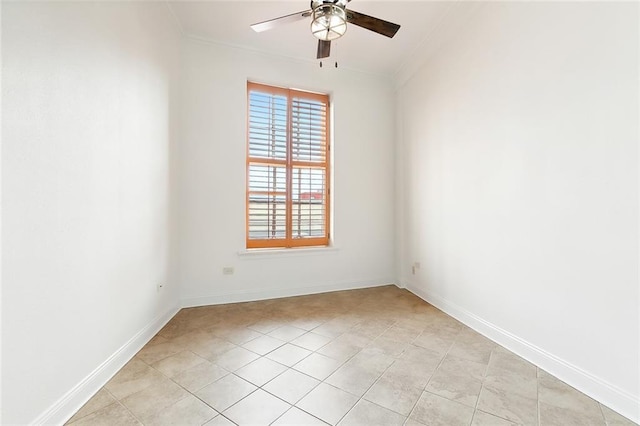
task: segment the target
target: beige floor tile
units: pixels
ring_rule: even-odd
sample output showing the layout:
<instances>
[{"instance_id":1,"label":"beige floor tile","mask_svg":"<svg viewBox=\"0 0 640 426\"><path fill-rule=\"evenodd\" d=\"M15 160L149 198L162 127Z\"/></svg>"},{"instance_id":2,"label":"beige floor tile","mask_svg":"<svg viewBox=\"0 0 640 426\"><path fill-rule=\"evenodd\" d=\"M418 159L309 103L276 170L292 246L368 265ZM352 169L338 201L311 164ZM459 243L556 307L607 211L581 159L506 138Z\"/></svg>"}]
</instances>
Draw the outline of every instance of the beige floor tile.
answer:
<instances>
[{"instance_id":1,"label":"beige floor tile","mask_svg":"<svg viewBox=\"0 0 640 426\"><path fill-rule=\"evenodd\" d=\"M172 378L177 383L189 391L194 393L201 389L205 386L216 381L229 373L228 371L217 365L207 361L184 371Z\"/></svg>"},{"instance_id":2,"label":"beige floor tile","mask_svg":"<svg viewBox=\"0 0 640 426\"><path fill-rule=\"evenodd\" d=\"M156 425L199 426L215 417L219 414L206 404L194 396L190 395L185 398L157 412L145 421L146 426Z\"/></svg>"},{"instance_id":3,"label":"beige floor tile","mask_svg":"<svg viewBox=\"0 0 640 426\"><path fill-rule=\"evenodd\" d=\"M297 338L301 336L307 332L306 330L288 325L283 326L278 328L268 333L268 335L277 339L288 342Z\"/></svg>"},{"instance_id":4,"label":"beige floor tile","mask_svg":"<svg viewBox=\"0 0 640 426\"><path fill-rule=\"evenodd\" d=\"M369 344L368 348L379 351L393 357L397 357L400 356L409 344L409 342L403 341L399 341L391 337L387 336L383 334L374 340Z\"/></svg>"},{"instance_id":5,"label":"beige floor tile","mask_svg":"<svg viewBox=\"0 0 640 426\"><path fill-rule=\"evenodd\" d=\"M334 340L321 348L316 352L318 353L332 358L343 362L347 360L359 352L361 348L355 345L346 342Z\"/></svg>"},{"instance_id":6,"label":"beige floor tile","mask_svg":"<svg viewBox=\"0 0 640 426\"><path fill-rule=\"evenodd\" d=\"M289 322L289 325L309 331L314 329L323 324L326 321L322 319L305 318L306 313L302 312L297 312L297 317Z\"/></svg>"},{"instance_id":7,"label":"beige floor tile","mask_svg":"<svg viewBox=\"0 0 640 426\"><path fill-rule=\"evenodd\" d=\"M352 329L351 332L360 334L369 338L372 340L378 337L392 326L394 322L393 320L382 320L377 318L375 319L371 319L360 324Z\"/></svg>"},{"instance_id":8,"label":"beige floor tile","mask_svg":"<svg viewBox=\"0 0 640 426\"><path fill-rule=\"evenodd\" d=\"M606 420L608 426L637 426L637 424L607 407L603 405L601 405L602 412Z\"/></svg>"},{"instance_id":9,"label":"beige floor tile","mask_svg":"<svg viewBox=\"0 0 640 426\"><path fill-rule=\"evenodd\" d=\"M275 421L271 426L326 426L327 424L319 419L295 407L293 407Z\"/></svg>"},{"instance_id":10,"label":"beige floor tile","mask_svg":"<svg viewBox=\"0 0 640 426\"><path fill-rule=\"evenodd\" d=\"M356 364L375 371L380 374L381 374L393 364L395 360L394 358L384 353L378 352L377 350L370 348L365 348L347 362L347 364Z\"/></svg>"},{"instance_id":11,"label":"beige floor tile","mask_svg":"<svg viewBox=\"0 0 640 426\"><path fill-rule=\"evenodd\" d=\"M184 350L184 347L171 341L166 342L143 347L138 353L136 357L141 360L148 364L151 364L172 355Z\"/></svg>"},{"instance_id":12,"label":"beige floor tile","mask_svg":"<svg viewBox=\"0 0 640 426\"><path fill-rule=\"evenodd\" d=\"M380 375L380 374L357 365L347 365L345 364L325 380L325 382L350 393L354 395L361 396L373 385Z\"/></svg>"},{"instance_id":13,"label":"beige floor tile","mask_svg":"<svg viewBox=\"0 0 640 426\"><path fill-rule=\"evenodd\" d=\"M163 383L166 379L162 374L135 357L121 369L104 387L117 399L121 399L140 391L148 387L157 385Z\"/></svg>"},{"instance_id":14,"label":"beige floor tile","mask_svg":"<svg viewBox=\"0 0 640 426\"><path fill-rule=\"evenodd\" d=\"M223 332L218 333L217 336L237 345L241 345L255 339L263 336L263 334L257 331L244 327L240 327L238 328L228 329Z\"/></svg>"},{"instance_id":15,"label":"beige floor tile","mask_svg":"<svg viewBox=\"0 0 640 426\"><path fill-rule=\"evenodd\" d=\"M410 315L406 315L405 317L401 317L396 321L395 325L399 327L411 330L415 332L416 336L422 333L426 325L426 321L428 317L413 317Z\"/></svg>"},{"instance_id":16,"label":"beige floor tile","mask_svg":"<svg viewBox=\"0 0 640 426\"><path fill-rule=\"evenodd\" d=\"M371 337L367 335L354 330L350 330L350 331L343 334L334 340L337 341L346 342L351 344L360 348L364 348L372 343L375 337Z\"/></svg>"},{"instance_id":17,"label":"beige floor tile","mask_svg":"<svg viewBox=\"0 0 640 426\"><path fill-rule=\"evenodd\" d=\"M295 404L297 402L319 384L321 382L309 376L292 369L289 369L263 386L263 389L291 404Z\"/></svg>"},{"instance_id":18,"label":"beige floor tile","mask_svg":"<svg viewBox=\"0 0 640 426\"><path fill-rule=\"evenodd\" d=\"M163 383L149 387L139 392L122 399L121 402L136 418L145 423L151 419L155 414L169 406L189 396L191 394L167 378Z\"/></svg>"},{"instance_id":19,"label":"beige floor tile","mask_svg":"<svg viewBox=\"0 0 640 426\"><path fill-rule=\"evenodd\" d=\"M404 425L405 426L428 426L423 423L422 423L410 418L408 418Z\"/></svg>"},{"instance_id":20,"label":"beige floor tile","mask_svg":"<svg viewBox=\"0 0 640 426\"><path fill-rule=\"evenodd\" d=\"M484 377L487 370L487 366L485 363L481 363L458 357L449 353L442 361L438 367L438 371L445 371L451 373L459 373L481 381Z\"/></svg>"},{"instance_id":21,"label":"beige floor tile","mask_svg":"<svg viewBox=\"0 0 640 426\"><path fill-rule=\"evenodd\" d=\"M243 345L244 348L249 350L260 355L265 355L268 353L285 344L285 342L267 335L264 335Z\"/></svg>"},{"instance_id":22,"label":"beige floor tile","mask_svg":"<svg viewBox=\"0 0 640 426\"><path fill-rule=\"evenodd\" d=\"M523 425L537 425L538 420L537 409L537 399L525 396L513 391L510 387L499 388L486 386L486 381L480 393L477 405L477 409L482 411L511 421Z\"/></svg>"},{"instance_id":23,"label":"beige floor tile","mask_svg":"<svg viewBox=\"0 0 640 426\"><path fill-rule=\"evenodd\" d=\"M192 321L182 320L177 316L173 319L163 327L158 334L163 337L168 339L172 339L177 337L188 333L195 330L196 326Z\"/></svg>"},{"instance_id":24,"label":"beige floor tile","mask_svg":"<svg viewBox=\"0 0 640 426\"><path fill-rule=\"evenodd\" d=\"M118 402L116 402L98 410L91 414L71 423L74 426L105 426L120 425L124 426L135 425L142 425L123 405Z\"/></svg>"},{"instance_id":25,"label":"beige floor tile","mask_svg":"<svg viewBox=\"0 0 640 426\"><path fill-rule=\"evenodd\" d=\"M411 344L407 346L397 359L406 361L410 361L424 365L425 367L429 367L434 371L443 359L443 354L439 352L435 351Z\"/></svg>"},{"instance_id":26,"label":"beige floor tile","mask_svg":"<svg viewBox=\"0 0 640 426\"><path fill-rule=\"evenodd\" d=\"M237 347L217 357L212 361L216 364L225 369L232 372L259 358L259 355L242 347Z\"/></svg>"},{"instance_id":27,"label":"beige floor tile","mask_svg":"<svg viewBox=\"0 0 640 426\"><path fill-rule=\"evenodd\" d=\"M411 344L428 349L439 353L443 355L447 353L453 344L454 342L454 337L450 336L443 336L430 332L425 331L415 339Z\"/></svg>"},{"instance_id":28,"label":"beige floor tile","mask_svg":"<svg viewBox=\"0 0 640 426\"><path fill-rule=\"evenodd\" d=\"M310 355L312 351L294 345L287 343L289 344L284 345L269 353L266 357L279 363L290 367L301 361L303 359Z\"/></svg>"},{"instance_id":29,"label":"beige floor tile","mask_svg":"<svg viewBox=\"0 0 640 426\"><path fill-rule=\"evenodd\" d=\"M396 323L383 333L380 337L385 337L389 338L398 342L407 344L412 342L416 337L421 334L422 330L417 330L413 328L404 327Z\"/></svg>"},{"instance_id":30,"label":"beige floor tile","mask_svg":"<svg viewBox=\"0 0 640 426\"><path fill-rule=\"evenodd\" d=\"M362 396L375 382L393 362L394 359L384 354L377 353L369 349L365 349L344 364L324 381L327 383L358 396Z\"/></svg>"},{"instance_id":31,"label":"beige floor tile","mask_svg":"<svg viewBox=\"0 0 640 426\"><path fill-rule=\"evenodd\" d=\"M234 423L222 415L219 415L214 418L205 424L205 426L236 426L235 423Z\"/></svg>"},{"instance_id":32,"label":"beige floor tile","mask_svg":"<svg viewBox=\"0 0 640 426\"><path fill-rule=\"evenodd\" d=\"M69 420L69 423L75 421L79 419L95 412L110 405L116 401L114 397L104 388L102 388L86 403L82 406L78 412Z\"/></svg>"},{"instance_id":33,"label":"beige floor tile","mask_svg":"<svg viewBox=\"0 0 640 426\"><path fill-rule=\"evenodd\" d=\"M518 426L514 423L509 421L478 410L476 410L472 421L471 426Z\"/></svg>"},{"instance_id":34,"label":"beige floor tile","mask_svg":"<svg viewBox=\"0 0 640 426\"><path fill-rule=\"evenodd\" d=\"M466 405L475 408L476 403L481 389L483 376L486 366L483 364L447 355L437 370L432 376L425 390L443 397Z\"/></svg>"},{"instance_id":35,"label":"beige floor tile","mask_svg":"<svg viewBox=\"0 0 640 426\"><path fill-rule=\"evenodd\" d=\"M597 418L602 415L600 405L594 400L570 386L554 377L542 370L540 370L538 381L538 397L541 404L544 403L561 409L574 411L584 416L588 416L591 418Z\"/></svg>"},{"instance_id":36,"label":"beige floor tile","mask_svg":"<svg viewBox=\"0 0 640 426\"><path fill-rule=\"evenodd\" d=\"M330 424L336 425L340 420L358 401L357 397L325 383L321 383L300 401L295 406Z\"/></svg>"},{"instance_id":37,"label":"beige floor tile","mask_svg":"<svg viewBox=\"0 0 640 426\"><path fill-rule=\"evenodd\" d=\"M551 426L555 425L572 426L607 426L604 417L601 412L584 412L572 409L563 408L541 402L539 404L540 426Z\"/></svg>"},{"instance_id":38,"label":"beige floor tile","mask_svg":"<svg viewBox=\"0 0 640 426\"><path fill-rule=\"evenodd\" d=\"M422 394L422 388L413 386L402 380L395 380L384 375L367 391L363 398L405 416L409 415L412 409Z\"/></svg>"},{"instance_id":39,"label":"beige floor tile","mask_svg":"<svg viewBox=\"0 0 640 426\"><path fill-rule=\"evenodd\" d=\"M482 381L464 374L457 374L444 371L437 371L431 378L425 390L453 401L458 402L473 408L475 407L482 385Z\"/></svg>"},{"instance_id":40,"label":"beige floor tile","mask_svg":"<svg viewBox=\"0 0 640 426\"><path fill-rule=\"evenodd\" d=\"M342 334L348 331L351 327L348 325L338 322L331 321L323 324L317 327L312 330L315 334L319 334L332 339L339 337Z\"/></svg>"},{"instance_id":41,"label":"beige floor tile","mask_svg":"<svg viewBox=\"0 0 640 426\"><path fill-rule=\"evenodd\" d=\"M489 374L498 375L497 370L502 370L510 374L515 374L530 378L535 378L537 373L537 367L524 359L502 347L497 346L492 352L489 364Z\"/></svg>"},{"instance_id":42,"label":"beige floor tile","mask_svg":"<svg viewBox=\"0 0 640 426\"><path fill-rule=\"evenodd\" d=\"M364 400L360 400L347 414L339 423L340 426L359 426L363 425L372 426L402 426L406 419L406 417L368 401Z\"/></svg>"},{"instance_id":43,"label":"beige floor tile","mask_svg":"<svg viewBox=\"0 0 640 426\"><path fill-rule=\"evenodd\" d=\"M534 379L516 375L503 375L497 376L486 376L483 383L483 386L497 393L516 394L531 399L537 399L538 391L537 381Z\"/></svg>"},{"instance_id":44,"label":"beige floor tile","mask_svg":"<svg viewBox=\"0 0 640 426\"><path fill-rule=\"evenodd\" d=\"M292 344L296 345L314 352L333 340L329 337L328 337L315 333L311 331L291 341Z\"/></svg>"},{"instance_id":45,"label":"beige floor tile","mask_svg":"<svg viewBox=\"0 0 640 426\"><path fill-rule=\"evenodd\" d=\"M492 351L497 345L485 338L474 338L467 340L457 340L449 350L449 354L465 359L481 363L488 364Z\"/></svg>"},{"instance_id":46,"label":"beige floor tile","mask_svg":"<svg viewBox=\"0 0 640 426\"><path fill-rule=\"evenodd\" d=\"M262 357L235 371L235 374L259 387L263 385L283 372L288 369L287 367L269 359Z\"/></svg>"},{"instance_id":47,"label":"beige floor tile","mask_svg":"<svg viewBox=\"0 0 640 426\"><path fill-rule=\"evenodd\" d=\"M156 344L168 342L170 340L166 338L157 334L144 346L152 346Z\"/></svg>"},{"instance_id":48,"label":"beige floor tile","mask_svg":"<svg viewBox=\"0 0 640 426\"><path fill-rule=\"evenodd\" d=\"M189 345L202 343L217 338L212 333L205 330L195 330L191 332L183 335L175 337L169 341L181 347L185 350L189 349Z\"/></svg>"},{"instance_id":49,"label":"beige floor tile","mask_svg":"<svg viewBox=\"0 0 640 426\"><path fill-rule=\"evenodd\" d=\"M315 378L322 381L335 371L342 363L342 362L318 353L314 353L309 356L292 367L299 371Z\"/></svg>"},{"instance_id":50,"label":"beige floor tile","mask_svg":"<svg viewBox=\"0 0 640 426\"><path fill-rule=\"evenodd\" d=\"M424 391L410 416L410 418L430 426L468 426L472 419L474 409L461 404L441 397Z\"/></svg>"},{"instance_id":51,"label":"beige floor tile","mask_svg":"<svg viewBox=\"0 0 640 426\"><path fill-rule=\"evenodd\" d=\"M183 351L163 359L153 364L152 367L153 367L169 377L173 377L186 370L208 361L189 351Z\"/></svg>"},{"instance_id":52,"label":"beige floor tile","mask_svg":"<svg viewBox=\"0 0 640 426\"><path fill-rule=\"evenodd\" d=\"M240 425L269 425L289 409L291 405L260 389L258 389L225 411L223 415Z\"/></svg>"},{"instance_id":53,"label":"beige floor tile","mask_svg":"<svg viewBox=\"0 0 640 426\"><path fill-rule=\"evenodd\" d=\"M472 342L479 343L496 344L482 334L471 328L464 325L459 328L457 335L456 341ZM451 319L445 314L441 317L441 321L447 322Z\"/></svg>"},{"instance_id":54,"label":"beige floor tile","mask_svg":"<svg viewBox=\"0 0 640 426\"><path fill-rule=\"evenodd\" d=\"M432 374L435 372L436 366L428 363L423 363L419 361L410 361L401 359L397 359L387 370L382 376L394 381L403 383L410 386L422 389L426 386Z\"/></svg>"},{"instance_id":55,"label":"beige floor tile","mask_svg":"<svg viewBox=\"0 0 640 426\"><path fill-rule=\"evenodd\" d=\"M263 334L267 334L283 325L281 321L277 321L269 318L265 318L258 321L247 326L247 328L257 331Z\"/></svg>"},{"instance_id":56,"label":"beige floor tile","mask_svg":"<svg viewBox=\"0 0 640 426\"><path fill-rule=\"evenodd\" d=\"M230 374L199 390L195 395L209 405L221 413L226 409L251 393L257 389L257 387L233 374Z\"/></svg>"},{"instance_id":57,"label":"beige floor tile","mask_svg":"<svg viewBox=\"0 0 640 426\"><path fill-rule=\"evenodd\" d=\"M197 355L210 361L214 362L221 356L227 352L238 347L237 345L222 339L216 337L212 337L205 340L195 342L191 342L185 345L185 347L193 352Z\"/></svg>"}]
</instances>

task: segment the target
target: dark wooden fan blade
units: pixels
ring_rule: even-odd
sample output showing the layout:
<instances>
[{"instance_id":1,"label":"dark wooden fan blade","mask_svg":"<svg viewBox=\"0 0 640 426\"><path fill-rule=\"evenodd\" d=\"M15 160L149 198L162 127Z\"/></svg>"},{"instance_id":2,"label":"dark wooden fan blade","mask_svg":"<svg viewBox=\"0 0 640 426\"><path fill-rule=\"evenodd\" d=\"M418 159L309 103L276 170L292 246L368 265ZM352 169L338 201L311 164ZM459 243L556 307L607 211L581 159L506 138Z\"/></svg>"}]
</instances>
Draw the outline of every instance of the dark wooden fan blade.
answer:
<instances>
[{"instance_id":1,"label":"dark wooden fan blade","mask_svg":"<svg viewBox=\"0 0 640 426\"><path fill-rule=\"evenodd\" d=\"M318 40L317 57L317 59L320 59L325 58L330 56L330 53L331 41Z\"/></svg>"},{"instance_id":2,"label":"dark wooden fan blade","mask_svg":"<svg viewBox=\"0 0 640 426\"><path fill-rule=\"evenodd\" d=\"M311 10L307 10L305 11L299 12L277 18L254 24L250 26L255 32L262 32L284 24L292 23L305 18L309 17L311 14Z\"/></svg>"},{"instance_id":3,"label":"dark wooden fan blade","mask_svg":"<svg viewBox=\"0 0 640 426\"><path fill-rule=\"evenodd\" d=\"M346 13L348 22L361 27L391 38L395 35L400 28L400 25L395 24L378 18L373 17L351 10L347 10Z\"/></svg>"}]
</instances>

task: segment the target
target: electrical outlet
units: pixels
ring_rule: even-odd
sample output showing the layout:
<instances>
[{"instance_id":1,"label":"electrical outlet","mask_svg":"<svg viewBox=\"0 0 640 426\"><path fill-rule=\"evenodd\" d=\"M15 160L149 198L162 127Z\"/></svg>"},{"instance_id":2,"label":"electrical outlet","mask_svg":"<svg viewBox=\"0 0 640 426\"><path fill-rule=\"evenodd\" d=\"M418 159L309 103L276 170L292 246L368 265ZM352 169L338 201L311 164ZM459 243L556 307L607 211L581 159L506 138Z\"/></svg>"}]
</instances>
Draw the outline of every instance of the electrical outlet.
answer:
<instances>
[{"instance_id":1,"label":"electrical outlet","mask_svg":"<svg viewBox=\"0 0 640 426\"><path fill-rule=\"evenodd\" d=\"M223 271L222 269L224 275L233 275L234 273L234 268L229 266L225 267L223 267Z\"/></svg>"}]
</instances>

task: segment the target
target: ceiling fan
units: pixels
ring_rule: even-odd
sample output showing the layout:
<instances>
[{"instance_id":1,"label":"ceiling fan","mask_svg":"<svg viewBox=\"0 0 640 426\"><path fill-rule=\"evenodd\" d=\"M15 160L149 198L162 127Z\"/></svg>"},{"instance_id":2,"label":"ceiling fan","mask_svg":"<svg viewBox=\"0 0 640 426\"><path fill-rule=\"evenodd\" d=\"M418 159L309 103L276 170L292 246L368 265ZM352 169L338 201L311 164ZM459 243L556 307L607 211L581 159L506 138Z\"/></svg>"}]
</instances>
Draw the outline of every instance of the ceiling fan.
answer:
<instances>
[{"instance_id":1,"label":"ceiling fan","mask_svg":"<svg viewBox=\"0 0 640 426\"><path fill-rule=\"evenodd\" d=\"M318 38L317 59L325 58L330 56L331 41L345 35L348 23L352 24L391 38L396 34L401 26L378 18L366 15L346 8L350 0L311 0L310 9L254 24L250 27L257 32L262 32L281 25L312 17L311 26L311 33Z\"/></svg>"}]
</instances>

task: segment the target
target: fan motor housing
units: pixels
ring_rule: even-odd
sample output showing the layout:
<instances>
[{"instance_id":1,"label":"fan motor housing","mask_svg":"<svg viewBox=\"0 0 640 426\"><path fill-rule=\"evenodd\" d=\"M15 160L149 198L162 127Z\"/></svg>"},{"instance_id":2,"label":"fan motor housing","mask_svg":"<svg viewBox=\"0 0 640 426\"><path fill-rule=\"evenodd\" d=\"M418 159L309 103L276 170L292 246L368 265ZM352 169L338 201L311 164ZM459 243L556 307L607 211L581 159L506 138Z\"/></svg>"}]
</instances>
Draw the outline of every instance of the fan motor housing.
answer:
<instances>
[{"instance_id":1,"label":"fan motor housing","mask_svg":"<svg viewBox=\"0 0 640 426\"><path fill-rule=\"evenodd\" d=\"M325 5L334 5L343 9L345 8L348 2L348 0L311 0L310 8L313 10L317 8L318 7Z\"/></svg>"}]
</instances>

